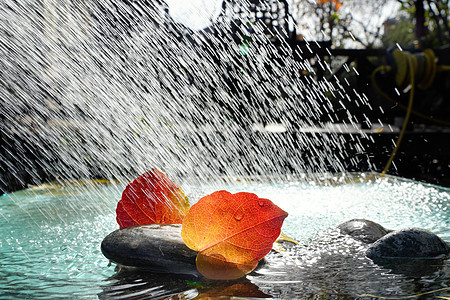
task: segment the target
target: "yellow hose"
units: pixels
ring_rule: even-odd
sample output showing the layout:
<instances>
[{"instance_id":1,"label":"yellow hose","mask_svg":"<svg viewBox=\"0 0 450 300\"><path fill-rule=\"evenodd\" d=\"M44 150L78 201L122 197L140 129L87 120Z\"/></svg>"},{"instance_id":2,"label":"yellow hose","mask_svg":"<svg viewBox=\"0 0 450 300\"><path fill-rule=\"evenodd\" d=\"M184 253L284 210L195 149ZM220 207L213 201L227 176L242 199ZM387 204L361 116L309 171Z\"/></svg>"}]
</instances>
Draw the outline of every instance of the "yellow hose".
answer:
<instances>
[{"instance_id":1,"label":"yellow hose","mask_svg":"<svg viewBox=\"0 0 450 300\"><path fill-rule=\"evenodd\" d=\"M415 87L415 79L416 73L420 73L422 75L418 84L417 84L419 88L424 89L428 88L434 80L436 72L450 71L450 66L436 65L435 62L435 57L432 50L427 49L424 52L421 59L426 59L429 63L418 64L417 57L406 52L401 52L393 53L397 62L400 62L400 67L397 71L396 78L397 85L410 85L411 87L408 105L407 107L397 102L379 88L376 82L376 75L380 72L389 72L393 69L389 66L380 66L373 71L371 75L372 85L378 93L388 100L398 105L403 109L406 109L406 113L398 139L386 165L380 176L381 177L387 173L397 153L405 133L411 113L412 113L419 117L441 125L450 126L450 122L443 120L432 118L416 111L412 109ZM407 80L408 70L409 72L409 81Z\"/></svg>"},{"instance_id":2,"label":"yellow hose","mask_svg":"<svg viewBox=\"0 0 450 300\"><path fill-rule=\"evenodd\" d=\"M377 85L375 77L376 77L377 73L382 72L389 72L393 69L389 66L379 66L372 72L371 77L372 84L375 90L386 99L402 108L402 109L407 110L407 106L403 105L404 104L399 103L384 92ZM429 121L433 123L446 126L450 126L450 122L448 121L430 117L426 115L411 109L411 113L421 118ZM450 66L437 66L436 68L436 72L450 71Z\"/></svg>"},{"instance_id":3,"label":"yellow hose","mask_svg":"<svg viewBox=\"0 0 450 300\"><path fill-rule=\"evenodd\" d=\"M384 169L381 174L381 177L388 172L389 169L396 155L401 143L405 133L409 120L411 114L414 96L414 91L415 87L414 76L415 76L414 72L410 72L410 80L411 88L408 105L407 110L398 139L397 139L395 147L392 152L390 157ZM411 57L408 57L408 63L410 67L410 71L412 68L413 62Z\"/></svg>"},{"instance_id":4,"label":"yellow hose","mask_svg":"<svg viewBox=\"0 0 450 300\"><path fill-rule=\"evenodd\" d=\"M437 68L437 72L450 71L450 66L442 65L438 65Z\"/></svg>"}]
</instances>

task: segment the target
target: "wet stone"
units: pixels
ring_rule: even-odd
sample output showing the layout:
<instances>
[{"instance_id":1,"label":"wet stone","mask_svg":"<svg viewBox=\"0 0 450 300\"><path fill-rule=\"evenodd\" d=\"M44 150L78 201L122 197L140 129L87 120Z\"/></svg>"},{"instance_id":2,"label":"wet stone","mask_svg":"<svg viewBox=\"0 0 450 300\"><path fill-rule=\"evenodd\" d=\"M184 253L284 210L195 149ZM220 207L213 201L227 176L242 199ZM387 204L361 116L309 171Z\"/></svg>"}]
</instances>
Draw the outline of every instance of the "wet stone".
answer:
<instances>
[{"instance_id":1,"label":"wet stone","mask_svg":"<svg viewBox=\"0 0 450 300\"><path fill-rule=\"evenodd\" d=\"M153 224L151 225L146 225L122 228L115 231L106 236L101 244L101 249L104 256L113 262L122 266L133 267L154 272L188 274L198 274L196 268L195 261L197 252L187 247L183 241L181 235L181 224Z\"/></svg>"},{"instance_id":2,"label":"wet stone","mask_svg":"<svg viewBox=\"0 0 450 300\"><path fill-rule=\"evenodd\" d=\"M384 236L390 232L390 231L385 228L379 224L369 220L363 219L353 219L339 225L338 227L341 233L348 235L359 241L364 243L369 244L373 243Z\"/></svg>"},{"instance_id":3,"label":"wet stone","mask_svg":"<svg viewBox=\"0 0 450 300\"><path fill-rule=\"evenodd\" d=\"M431 232L423 229L415 228L410 228L389 233L371 245L369 247L366 252L366 256L372 259L381 258L431 258L443 255L450 255L450 248L447 243Z\"/></svg>"},{"instance_id":4,"label":"wet stone","mask_svg":"<svg viewBox=\"0 0 450 300\"><path fill-rule=\"evenodd\" d=\"M199 276L195 263L197 252L188 248L183 241L181 235L181 225L155 224L122 228L107 235L100 246L104 256L120 266L119 270L132 270L149 271L155 273L164 273L185 274ZM362 252L375 263L390 269L395 273L408 274L432 274L435 270L435 266L443 266L442 258L450 254L450 246L434 234L426 230L415 228L406 229L390 232L377 223L367 220L355 219L345 222L338 226L340 234L346 235L366 244L367 251ZM333 239L334 247L339 246L339 241ZM289 245L281 245L286 249L290 249ZM343 258L353 262L353 255L352 258ZM343 253L352 253L351 249L348 251ZM294 247L300 247L293 243ZM345 247L351 247L346 243ZM334 255L333 260L338 259ZM438 259L432 262L431 259Z\"/></svg>"}]
</instances>

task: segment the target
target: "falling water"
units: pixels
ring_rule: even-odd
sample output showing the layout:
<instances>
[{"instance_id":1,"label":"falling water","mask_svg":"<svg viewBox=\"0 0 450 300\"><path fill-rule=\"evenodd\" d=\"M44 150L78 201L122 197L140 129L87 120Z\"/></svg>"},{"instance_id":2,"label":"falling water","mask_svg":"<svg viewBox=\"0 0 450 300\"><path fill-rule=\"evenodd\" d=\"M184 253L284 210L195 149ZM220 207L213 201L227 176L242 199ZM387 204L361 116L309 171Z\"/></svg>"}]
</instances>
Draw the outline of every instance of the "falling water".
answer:
<instances>
[{"instance_id":1,"label":"falling water","mask_svg":"<svg viewBox=\"0 0 450 300\"><path fill-rule=\"evenodd\" d=\"M225 14L206 30L194 31L172 21L164 3L150 2L82 1L47 1L3 1L0 7L0 49L2 74L0 81L2 138L6 141L2 155L2 173L18 177L31 176L33 183L40 183L45 174L61 179L84 178L130 179L156 165L173 177L205 179L219 176L269 175L276 176L311 173L344 172L367 160L359 140L368 138L361 133L348 141L336 131L324 133L310 128L324 128L328 122L341 122L348 129L358 129L365 116L349 114L342 102L368 109L364 95L348 94L340 82L315 79L312 60L325 69L330 67L318 57L303 60L300 48L292 48L284 41L278 46L271 42L276 33L269 34L266 26L249 18L237 20ZM280 132L257 131L267 124L284 124ZM351 142L355 151L351 154L345 153L344 146ZM245 44L244 37L252 39Z\"/></svg>"},{"instance_id":2,"label":"falling water","mask_svg":"<svg viewBox=\"0 0 450 300\"><path fill-rule=\"evenodd\" d=\"M266 26L242 15L239 20L225 13L206 30L194 31L173 22L164 3L157 1L123 1L5 0L0 3L0 113L1 119L0 184L7 189L12 175L23 187L27 181L38 185L50 177L58 180L88 178L118 179L119 183L104 186L98 181L43 185L0 197L0 299L15 297L40 299L78 297L114 298L175 295L190 299L200 294L183 278L161 275L121 277L101 254L99 244L106 234L117 228L114 210L125 183L156 165L182 186L192 201L218 188L238 191L243 188L274 200L291 214L283 230L302 242L317 232L352 218L370 218L393 228L405 226L422 226L437 232L448 242L448 190L384 178L362 177L350 184L345 175L330 176L334 184L324 187L316 180L299 182L299 179L357 170L362 163L371 168L364 146L371 140L360 130L360 124L368 121L365 113L371 109L365 96L354 91L346 81L318 79L317 66L329 71L331 66L309 50L315 42L306 42L304 49L293 48L282 39L285 31L270 32ZM388 296L429 290L448 285L448 268L421 278L392 274L368 261L356 244L358 259L354 260L353 252L344 252L345 264L328 259L327 250L337 251L329 240L320 241L299 251L295 262L269 258L269 265L236 284L245 292L249 289L266 298L268 294L287 299L303 296L347 295L351 298L370 292ZM275 184L256 183L210 184L209 179L220 177L268 176L283 179L295 175L295 179ZM358 107L359 114L349 113L348 106ZM323 256L322 272L314 262ZM341 135L340 130L353 131L353 135ZM242 1L242 10L248 8L248 2ZM213 284L209 290L224 288ZM350 246L348 239L339 241Z\"/></svg>"}]
</instances>

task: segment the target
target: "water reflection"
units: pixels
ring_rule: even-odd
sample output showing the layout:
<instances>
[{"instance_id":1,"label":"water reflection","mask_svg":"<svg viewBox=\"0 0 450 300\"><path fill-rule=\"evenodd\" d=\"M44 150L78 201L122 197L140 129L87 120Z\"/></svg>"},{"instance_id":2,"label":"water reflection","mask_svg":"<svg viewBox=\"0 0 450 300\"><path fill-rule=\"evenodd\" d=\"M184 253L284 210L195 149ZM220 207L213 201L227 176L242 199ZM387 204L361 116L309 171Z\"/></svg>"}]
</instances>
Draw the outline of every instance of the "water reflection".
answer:
<instances>
[{"instance_id":1,"label":"water reflection","mask_svg":"<svg viewBox=\"0 0 450 300\"><path fill-rule=\"evenodd\" d=\"M178 299L201 299L210 297L214 298L219 297L271 298L271 296L261 291L258 287L246 278L232 281L213 281L189 275L185 276L181 275L144 273L133 271L120 271L108 279L108 284L103 287L103 291L98 295L100 299L132 299L155 298Z\"/></svg>"},{"instance_id":2,"label":"water reflection","mask_svg":"<svg viewBox=\"0 0 450 300\"><path fill-rule=\"evenodd\" d=\"M352 299L357 298L364 294L373 294L381 297L406 296L437 289L448 285L449 281L448 271L444 261L424 260L422 265L417 265L413 262L396 261L392 260L390 265L377 265L365 256L367 245L342 234L336 229L329 229L316 236L307 244L296 246L289 251L288 260L285 254L277 254L273 253L266 257L268 262L263 268L247 277L263 291L275 297L286 299L322 297L328 299Z\"/></svg>"},{"instance_id":3,"label":"water reflection","mask_svg":"<svg viewBox=\"0 0 450 300\"><path fill-rule=\"evenodd\" d=\"M357 298L364 293L387 297L408 296L450 287L449 259L414 261L404 266L399 261L373 262L365 256L366 244L343 235L334 227L346 220L361 217L373 220L390 229L397 229L413 226L429 229L446 241L450 242L448 206L450 194L447 189L389 177L381 180L321 184L317 182L297 181L274 183L259 181L197 186L181 185L192 202L213 190L226 189L232 192L247 191L272 200L290 213L282 229L299 241L300 245L285 244L285 251L269 254L261 265L245 279L229 282L212 282L200 278L162 274L116 272L101 253L100 244L104 237L118 227L115 218L114 209L123 189L120 185L105 185L35 189L18 192L0 197L0 299L21 298L46 299L82 297L99 297L103 299L156 298L189 299L204 297L274 297L283 299L304 298ZM444 297L450 295L447 289L432 295Z\"/></svg>"},{"instance_id":4,"label":"water reflection","mask_svg":"<svg viewBox=\"0 0 450 300\"><path fill-rule=\"evenodd\" d=\"M149 298L182 299L226 298L236 297L240 298L317 299L355 299L367 294L383 297L410 296L421 293L429 293L439 297L448 294L448 290L442 289L450 283L448 267L449 260L440 259L418 260L390 260L390 264L376 264L364 255L367 245L340 233L338 229L329 229L314 237L313 241L296 245L285 243L283 252L271 252L260 264L257 269L245 278L232 281L212 281L201 277L164 274L141 273L136 271L122 270L110 277L99 296L100 299L136 299Z\"/></svg>"}]
</instances>

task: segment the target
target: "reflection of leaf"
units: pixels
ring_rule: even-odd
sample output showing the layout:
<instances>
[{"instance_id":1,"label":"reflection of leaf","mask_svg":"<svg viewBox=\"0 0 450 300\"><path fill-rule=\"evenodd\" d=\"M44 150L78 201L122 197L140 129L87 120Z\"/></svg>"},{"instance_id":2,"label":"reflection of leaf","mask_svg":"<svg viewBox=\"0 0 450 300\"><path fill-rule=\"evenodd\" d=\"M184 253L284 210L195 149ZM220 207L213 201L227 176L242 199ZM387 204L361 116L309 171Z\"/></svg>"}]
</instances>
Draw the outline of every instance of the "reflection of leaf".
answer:
<instances>
[{"instance_id":1,"label":"reflection of leaf","mask_svg":"<svg viewBox=\"0 0 450 300\"><path fill-rule=\"evenodd\" d=\"M282 210L267 199L258 198L255 194L242 192L234 194L224 191L218 191L201 199L195 204L191 208L183 221L182 234L183 239L187 246L201 253L197 258L197 267L200 273L211 279L231 279L238 278L252 271L256 266L259 260L265 256L272 248L272 244L280 234L280 230L287 213Z\"/></svg>"},{"instance_id":2,"label":"reflection of leaf","mask_svg":"<svg viewBox=\"0 0 450 300\"><path fill-rule=\"evenodd\" d=\"M200 294L193 299L223 299L221 298L227 299L236 297L237 298L249 298L254 299L259 298L263 298L267 299L272 297L264 293L254 284L247 280L240 280L242 281L231 284L227 283L223 285L214 286L208 289L202 288L199 290Z\"/></svg>"},{"instance_id":3,"label":"reflection of leaf","mask_svg":"<svg viewBox=\"0 0 450 300\"><path fill-rule=\"evenodd\" d=\"M174 224L181 223L189 208L189 203L181 188L176 185L165 174L154 168L134 180L132 183L128 184L122 195L122 199L118 203L116 211L117 216L116 219L121 228L130 226L160 223Z\"/></svg>"}]
</instances>

